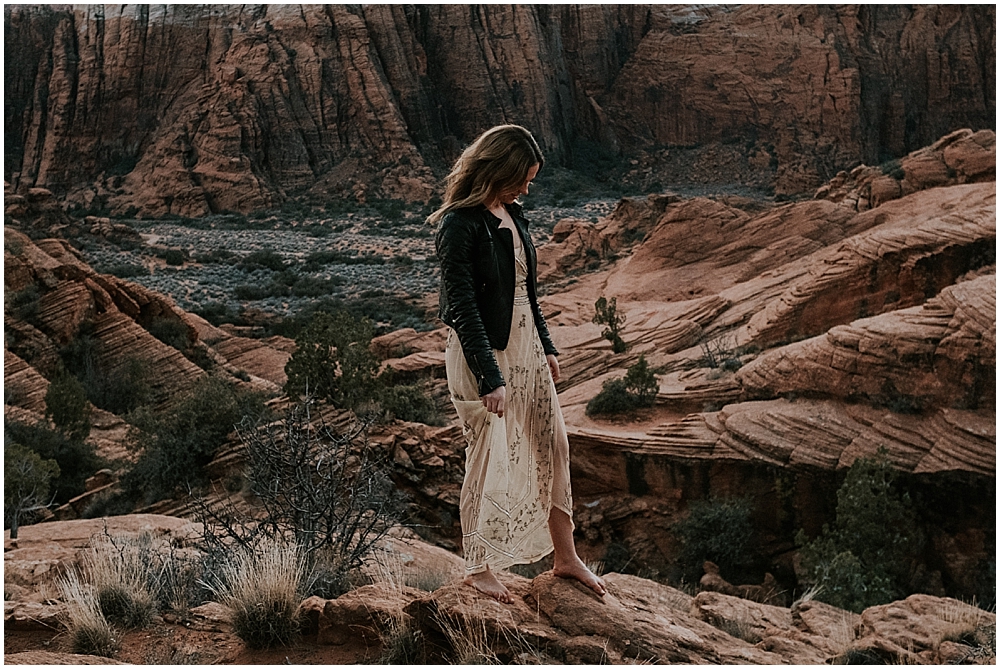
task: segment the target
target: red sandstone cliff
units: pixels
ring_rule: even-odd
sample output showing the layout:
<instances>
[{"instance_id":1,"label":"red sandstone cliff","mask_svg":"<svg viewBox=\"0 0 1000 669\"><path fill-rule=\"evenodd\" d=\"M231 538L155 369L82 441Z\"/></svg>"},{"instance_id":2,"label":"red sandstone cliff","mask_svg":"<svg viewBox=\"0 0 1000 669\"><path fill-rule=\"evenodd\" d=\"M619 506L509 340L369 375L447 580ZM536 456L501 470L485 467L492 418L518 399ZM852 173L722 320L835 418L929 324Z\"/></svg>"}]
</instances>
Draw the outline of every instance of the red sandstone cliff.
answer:
<instances>
[{"instance_id":1,"label":"red sandstone cliff","mask_svg":"<svg viewBox=\"0 0 1000 669\"><path fill-rule=\"evenodd\" d=\"M875 164L918 148L958 127L993 128L995 113L995 9L991 6L764 6L691 8L678 6L259 5L80 6L14 6L5 8L5 178L20 188L43 186L84 206L103 204L120 213L197 215L227 210L251 211L306 192L325 198L381 196L425 201L460 148L488 125L513 121L533 128L551 158L572 166L578 160L579 140L590 140L638 161L632 177L640 183L713 180L775 186L778 192L801 192L860 162ZM714 146L694 168L673 164L669 146Z\"/></svg>"}]
</instances>

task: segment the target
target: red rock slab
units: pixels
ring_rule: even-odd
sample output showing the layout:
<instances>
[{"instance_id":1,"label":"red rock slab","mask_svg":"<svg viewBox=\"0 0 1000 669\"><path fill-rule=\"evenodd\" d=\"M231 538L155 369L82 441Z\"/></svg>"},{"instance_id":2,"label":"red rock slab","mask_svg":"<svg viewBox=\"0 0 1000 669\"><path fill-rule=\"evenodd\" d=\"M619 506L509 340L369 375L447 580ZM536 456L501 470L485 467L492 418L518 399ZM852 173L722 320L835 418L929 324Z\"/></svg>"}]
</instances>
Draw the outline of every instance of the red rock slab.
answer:
<instances>
[{"instance_id":1,"label":"red rock slab","mask_svg":"<svg viewBox=\"0 0 1000 669\"><path fill-rule=\"evenodd\" d=\"M6 404L12 404L39 413L44 413L46 409L45 398L49 385L49 381L16 355L5 348L4 353L4 388Z\"/></svg>"},{"instance_id":2,"label":"red rock slab","mask_svg":"<svg viewBox=\"0 0 1000 669\"><path fill-rule=\"evenodd\" d=\"M159 403L166 404L175 400L181 393L189 388L206 373L184 357L178 350L159 341L125 314L115 311L98 315L94 321L94 336L101 344L98 350L100 367L112 373L131 358L136 358L147 364L152 371L151 385Z\"/></svg>"},{"instance_id":3,"label":"red rock slab","mask_svg":"<svg viewBox=\"0 0 1000 669\"><path fill-rule=\"evenodd\" d=\"M807 257L808 271L790 283L779 297L771 300L753 316L747 326L745 339L766 346L795 337L813 336L862 316L900 309L924 303L929 289L936 293L955 282L964 271L963 254L972 254L976 244L995 243L995 188L992 184L974 184L923 191L885 205L866 214L879 222L872 228Z\"/></svg>"},{"instance_id":4,"label":"red rock slab","mask_svg":"<svg viewBox=\"0 0 1000 669\"><path fill-rule=\"evenodd\" d=\"M995 366L995 275L989 274L947 287L939 295L920 306L895 311L834 328L824 335L765 353L738 371L737 377L750 396L771 396L793 392L817 393L842 399L862 398L888 406L905 400L918 407L989 406L995 404L995 389L987 385L977 391L977 378Z\"/></svg>"},{"instance_id":5,"label":"red rock slab","mask_svg":"<svg viewBox=\"0 0 1000 669\"><path fill-rule=\"evenodd\" d=\"M860 648L871 648L886 659L900 661L917 659L923 663L941 663L938 653L943 641L951 635L960 635L981 626L996 626L995 614L954 599L915 594L903 600L869 608L862 612L858 626L858 638L855 645Z\"/></svg>"},{"instance_id":6,"label":"red rock slab","mask_svg":"<svg viewBox=\"0 0 1000 669\"><path fill-rule=\"evenodd\" d=\"M582 460L624 452L698 460L752 460L783 467L837 469L849 467L858 457L872 457L881 448L885 448L893 465L907 472L969 471L987 476L995 475L995 418L992 410L973 412L944 409L925 415L898 414L887 410L826 400L780 400L731 403L718 412L693 414L682 419L647 428L638 433L614 429L568 427L571 446Z\"/></svg>"}]
</instances>

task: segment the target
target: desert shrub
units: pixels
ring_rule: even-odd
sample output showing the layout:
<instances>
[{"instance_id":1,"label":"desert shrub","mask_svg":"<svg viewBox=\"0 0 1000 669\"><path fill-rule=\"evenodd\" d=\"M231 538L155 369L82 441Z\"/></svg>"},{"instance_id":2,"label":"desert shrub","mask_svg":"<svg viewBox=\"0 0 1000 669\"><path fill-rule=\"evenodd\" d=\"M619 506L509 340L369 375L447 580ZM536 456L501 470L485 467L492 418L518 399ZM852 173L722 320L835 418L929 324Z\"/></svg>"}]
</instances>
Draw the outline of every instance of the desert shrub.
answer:
<instances>
[{"instance_id":1,"label":"desert shrub","mask_svg":"<svg viewBox=\"0 0 1000 669\"><path fill-rule=\"evenodd\" d=\"M19 318L26 321L31 321L37 316L39 309L39 301L41 297L41 292L36 284L31 284L24 288L14 293L11 297L5 304L5 309Z\"/></svg>"},{"instance_id":2,"label":"desert shrub","mask_svg":"<svg viewBox=\"0 0 1000 669\"><path fill-rule=\"evenodd\" d=\"M735 337L722 335L701 344L702 356L697 362L702 366L714 369L722 369L726 371L735 371L741 368L743 363L740 357L743 353L742 349L735 344Z\"/></svg>"},{"instance_id":3,"label":"desert shrub","mask_svg":"<svg viewBox=\"0 0 1000 669\"><path fill-rule=\"evenodd\" d=\"M290 537L301 552L310 576L310 593L329 598L337 597L351 585L350 574L356 571L402 512L401 497L389 476L392 466L389 454L368 447L365 423L340 431L311 419L308 401L294 406L279 420L268 423L245 420L238 431L247 453L247 488L257 498L263 513L250 519L232 505L199 505L204 518L206 551L211 555L227 555L236 547L253 553L256 547Z\"/></svg>"},{"instance_id":4,"label":"desert shrub","mask_svg":"<svg viewBox=\"0 0 1000 669\"><path fill-rule=\"evenodd\" d=\"M248 323L239 312L235 311L223 302L207 302L199 308L192 311L206 320L216 326L226 323L237 325L247 325Z\"/></svg>"},{"instance_id":5,"label":"desert shrub","mask_svg":"<svg viewBox=\"0 0 1000 669\"><path fill-rule=\"evenodd\" d=\"M81 442L86 439L90 431L90 404L87 398L86 391L82 384L74 377L67 373L60 373L51 381L45 396L46 416L50 418L55 426L69 438Z\"/></svg>"},{"instance_id":6,"label":"desert shrub","mask_svg":"<svg viewBox=\"0 0 1000 669\"><path fill-rule=\"evenodd\" d=\"M107 464L97 453L92 444L71 438L59 431L50 429L45 423L31 424L4 419L4 439L5 449L15 444L20 444L36 454L43 460L54 460L58 466L58 473L52 480L50 490L52 497L57 504L62 504L85 492L85 480Z\"/></svg>"},{"instance_id":7,"label":"desert shrub","mask_svg":"<svg viewBox=\"0 0 1000 669\"><path fill-rule=\"evenodd\" d=\"M77 571L73 570L57 580L57 588L65 605L63 616L70 644L74 652L79 654L111 657L119 646L119 640L101 611L92 588L82 582Z\"/></svg>"},{"instance_id":8,"label":"desert shrub","mask_svg":"<svg viewBox=\"0 0 1000 669\"><path fill-rule=\"evenodd\" d=\"M331 249L311 253L306 258L304 262L304 268L311 271L317 270L323 266L330 264L345 264L349 265L360 264L385 264L385 257L367 252L360 254L353 251L343 251L336 249Z\"/></svg>"},{"instance_id":9,"label":"desert shrub","mask_svg":"<svg viewBox=\"0 0 1000 669\"><path fill-rule=\"evenodd\" d=\"M101 345L94 332L94 323L85 322L76 336L59 353L65 369L75 376L82 384L91 403L99 408L119 415L123 415L153 400L150 382L150 372L146 363L134 357L128 357L114 365L102 361L99 353Z\"/></svg>"},{"instance_id":10,"label":"desert shrub","mask_svg":"<svg viewBox=\"0 0 1000 669\"><path fill-rule=\"evenodd\" d=\"M239 260L237 266L245 270L268 269L279 272L285 269L285 263L281 255L271 250L260 250L251 253Z\"/></svg>"},{"instance_id":11,"label":"desert shrub","mask_svg":"<svg viewBox=\"0 0 1000 669\"><path fill-rule=\"evenodd\" d=\"M263 285L249 284L238 285L232 290L234 298L242 300L258 300L273 297L285 297L289 296L306 297L318 297L334 293L337 286L343 284L343 279L336 277L328 279L322 279L299 274L290 270L285 270L268 284Z\"/></svg>"},{"instance_id":12,"label":"desert shrub","mask_svg":"<svg viewBox=\"0 0 1000 669\"><path fill-rule=\"evenodd\" d=\"M125 279L137 277L148 276L150 273L149 269L140 264L134 263L123 263L95 268L99 273L108 274L116 277Z\"/></svg>"},{"instance_id":13,"label":"desert shrub","mask_svg":"<svg viewBox=\"0 0 1000 669\"><path fill-rule=\"evenodd\" d=\"M903 168L899 159L891 159L881 164L880 169L883 174L890 176L898 181L905 178L905 169Z\"/></svg>"},{"instance_id":14,"label":"desert shrub","mask_svg":"<svg viewBox=\"0 0 1000 669\"><path fill-rule=\"evenodd\" d=\"M263 649L292 643L300 628L299 605L306 590L306 563L297 546L269 541L252 551L236 549L229 560L225 561L217 577L210 577L206 584L221 604L229 608L234 633L251 649Z\"/></svg>"},{"instance_id":15,"label":"desert shrub","mask_svg":"<svg viewBox=\"0 0 1000 669\"><path fill-rule=\"evenodd\" d=\"M147 362L135 357L128 357L116 367L104 373L94 369L89 370L85 376L84 383L91 401L95 406L118 415L125 415L144 405L151 403L154 399L154 392L151 384L152 372Z\"/></svg>"},{"instance_id":16,"label":"desert shrub","mask_svg":"<svg viewBox=\"0 0 1000 669\"><path fill-rule=\"evenodd\" d=\"M742 498L711 498L692 502L688 516L673 524L672 529L682 545L677 559L687 578L694 580L701 576L703 563L707 560L717 563L722 574L732 580L744 579L756 563L758 551L751 518L752 509L749 500Z\"/></svg>"},{"instance_id":17,"label":"desert shrub","mask_svg":"<svg viewBox=\"0 0 1000 669\"><path fill-rule=\"evenodd\" d=\"M387 383L378 396L380 405L390 418L396 418L400 420L418 422L428 425L443 425L443 421L438 411L435 403L423 385L391 385ZM382 376L387 376L384 372Z\"/></svg>"},{"instance_id":18,"label":"desert shrub","mask_svg":"<svg viewBox=\"0 0 1000 669\"><path fill-rule=\"evenodd\" d=\"M837 493L836 521L833 527L824 526L822 534L810 542L801 530L795 540L801 547L802 564L807 574L804 582L820 587L815 599L855 612L905 596L916 558L923 546L924 541L909 494L898 489L895 473L883 449L873 458L859 458L849 469L845 480Z\"/></svg>"},{"instance_id":19,"label":"desert shrub","mask_svg":"<svg viewBox=\"0 0 1000 669\"><path fill-rule=\"evenodd\" d=\"M181 488L202 483L205 479L204 468L211 460L228 435L246 415L259 415L263 410L262 398L258 394L237 389L220 378L209 376L203 378L169 411L159 414L147 409L134 412L131 417L133 428L130 432L130 446L140 453L134 466L122 479L122 486L134 499L142 499L150 503Z\"/></svg>"},{"instance_id":20,"label":"desert shrub","mask_svg":"<svg viewBox=\"0 0 1000 669\"><path fill-rule=\"evenodd\" d=\"M345 300L335 297L323 297L307 305L295 315L281 320L271 325L268 330L268 334L297 338L319 313L335 314L344 311L357 319L367 319L376 324L375 330L376 334L408 327L421 331L432 329L423 309L397 296L389 295L378 289L363 291L357 299Z\"/></svg>"},{"instance_id":21,"label":"desert shrub","mask_svg":"<svg viewBox=\"0 0 1000 669\"><path fill-rule=\"evenodd\" d=\"M106 536L93 541L84 559L85 573L94 591L100 611L109 623L126 629L144 628L151 622L158 610L155 565L157 561L152 554L152 538L148 535L136 537L122 536L118 537Z\"/></svg>"},{"instance_id":22,"label":"desert shrub","mask_svg":"<svg viewBox=\"0 0 1000 669\"><path fill-rule=\"evenodd\" d=\"M206 253L198 254L194 257L196 261L203 264L215 263L230 264L236 256L233 252L225 248L220 247Z\"/></svg>"},{"instance_id":23,"label":"desert shrub","mask_svg":"<svg viewBox=\"0 0 1000 669\"><path fill-rule=\"evenodd\" d=\"M335 314L317 313L309 325L296 339L296 350L286 365L287 382L285 388L290 397L295 398L308 394L328 400L341 407L354 408L374 398L375 390L373 381L378 371L378 361L368 348L374 333L374 327L369 320L355 318L344 310Z\"/></svg>"},{"instance_id":24,"label":"desert shrub","mask_svg":"<svg viewBox=\"0 0 1000 669\"><path fill-rule=\"evenodd\" d=\"M57 463L53 460L46 460L21 444L9 443L4 446L4 528L10 530L10 539L17 539L19 526L30 522L35 512L47 507L50 483L59 476L60 471Z\"/></svg>"},{"instance_id":25,"label":"desert shrub","mask_svg":"<svg viewBox=\"0 0 1000 669\"><path fill-rule=\"evenodd\" d=\"M178 249L169 249L161 253L161 256L168 266L181 266L188 258L188 254L186 251Z\"/></svg>"},{"instance_id":26,"label":"desert shrub","mask_svg":"<svg viewBox=\"0 0 1000 669\"><path fill-rule=\"evenodd\" d=\"M620 541L611 542L606 548L601 562L601 566L606 573L629 573L629 567L634 568L634 551L626 544Z\"/></svg>"},{"instance_id":27,"label":"desert shrub","mask_svg":"<svg viewBox=\"0 0 1000 669\"><path fill-rule=\"evenodd\" d=\"M493 641L490 633L486 626L486 618L470 616L462 620L439 611L435 617L437 626L443 633L450 647L449 659L452 664L461 665L498 665L502 663L493 648Z\"/></svg>"},{"instance_id":28,"label":"desert shrub","mask_svg":"<svg viewBox=\"0 0 1000 669\"><path fill-rule=\"evenodd\" d=\"M595 303L595 315L592 320L596 324L605 326L602 336L612 343L612 349L615 354L622 353L627 350L627 345L620 335L621 329L627 319L624 315L617 312L617 297L612 297L610 302L602 295Z\"/></svg>"},{"instance_id":29,"label":"desert shrub","mask_svg":"<svg viewBox=\"0 0 1000 669\"><path fill-rule=\"evenodd\" d=\"M185 351L189 346L189 334L188 327L181 321L175 318L163 317L153 319L146 330L159 341L180 351Z\"/></svg>"},{"instance_id":30,"label":"desert shrub","mask_svg":"<svg viewBox=\"0 0 1000 669\"><path fill-rule=\"evenodd\" d=\"M644 356L640 355L638 361L629 368L624 378L605 381L600 392L586 405L586 415L611 415L630 412L640 408L653 406L659 387L655 374L649 366Z\"/></svg>"},{"instance_id":31,"label":"desert shrub","mask_svg":"<svg viewBox=\"0 0 1000 669\"><path fill-rule=\"evenodd\" d=\"M381 652L377 660L377 664L392 665L411 665L422 664L423 654L420 631L415 629L400 618L392 618L384 630L380 631Z\"/></svg>"}]
</instances>

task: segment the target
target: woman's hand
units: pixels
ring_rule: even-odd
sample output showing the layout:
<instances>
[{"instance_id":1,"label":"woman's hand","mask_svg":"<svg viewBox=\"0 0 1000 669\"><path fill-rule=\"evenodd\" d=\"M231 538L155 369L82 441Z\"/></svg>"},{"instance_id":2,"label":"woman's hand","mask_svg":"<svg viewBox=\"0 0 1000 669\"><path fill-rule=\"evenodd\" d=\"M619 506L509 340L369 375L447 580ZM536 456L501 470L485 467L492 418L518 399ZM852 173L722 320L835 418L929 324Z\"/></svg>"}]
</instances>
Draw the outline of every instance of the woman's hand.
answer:
<instances>
[{"instance_id":1,"label":"woman's hand","mask_svg":"<svg viewBox=\"0 0 1000 669\"><path fill-rule=\"evenodd\" d=\"M506 395L506 390L505 386L499 386L487 394L481 397L484 406L488 412L497 414L501 419L504 415Z\"/></svg>"},{"instance_id":2,"label":"woman's hand","mask_svg":"<svg viewBox=\"0 0 1000 669\"><path fill-rule=\"evenodd\" d=\"M547 354L546 359L552 378L554 382L558 382L560 378L560 370L557 358L554 354Z\"/></svg>"}]
</instances>

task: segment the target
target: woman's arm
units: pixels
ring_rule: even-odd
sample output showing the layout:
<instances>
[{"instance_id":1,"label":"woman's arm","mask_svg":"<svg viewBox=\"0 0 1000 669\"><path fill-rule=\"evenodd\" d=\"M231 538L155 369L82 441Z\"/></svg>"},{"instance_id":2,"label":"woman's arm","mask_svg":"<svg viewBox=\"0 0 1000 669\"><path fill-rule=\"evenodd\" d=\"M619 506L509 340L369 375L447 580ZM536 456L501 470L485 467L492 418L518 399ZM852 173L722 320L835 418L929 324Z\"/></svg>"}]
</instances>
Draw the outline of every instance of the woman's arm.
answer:
<instances>
[{"instance_id":1,"label":"woman's arm","mask_svg":"<svg viewBox=\"0 0 1000 669\"><path fill-rule=\"evenodd\" d=\"M474 266L476 255L476 236L469 220L454 212L444 216L436 237L436 251L441 264L443 301L448 313L441 315L455 330L461 344L466 361L477 381L480 397L488 394L505 383L488 338L475 296Z\"/></svg>"}]
</instances>

